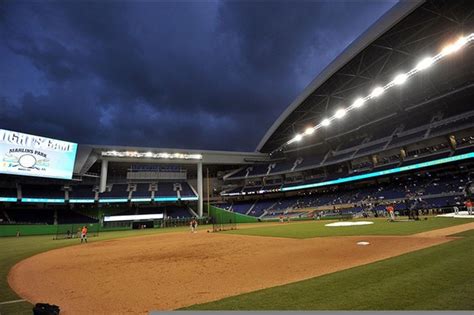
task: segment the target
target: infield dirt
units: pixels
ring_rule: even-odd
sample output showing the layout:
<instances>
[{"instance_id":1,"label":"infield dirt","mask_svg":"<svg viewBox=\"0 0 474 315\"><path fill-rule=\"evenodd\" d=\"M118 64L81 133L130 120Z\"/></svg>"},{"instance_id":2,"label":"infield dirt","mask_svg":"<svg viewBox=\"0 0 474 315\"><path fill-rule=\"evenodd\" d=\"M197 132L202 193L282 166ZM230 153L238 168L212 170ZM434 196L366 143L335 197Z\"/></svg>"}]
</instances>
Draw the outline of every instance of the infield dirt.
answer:
<instances>
[{"instance_id":1,"label":"infield dirt","mask_svg":"<svg viewBox=\"0 0 474 315\"><path fill-rule=\"evenodd\" d=\"M432 232L409 236L360 236L299 239L261 237L200 232L196 233L174 233L118 239L57 249L34 256L20 262L11 269L8 278L10 286L22 297L33 303L44 302L60 305L62 314L77 314L92 313L96 314L143 313L153 310L169 310L302 280L373 262L453 240L449 235L474 228L474 222ZM357 246L358 241L370 241L370 246Z\"/></svg>"}]
</instances>

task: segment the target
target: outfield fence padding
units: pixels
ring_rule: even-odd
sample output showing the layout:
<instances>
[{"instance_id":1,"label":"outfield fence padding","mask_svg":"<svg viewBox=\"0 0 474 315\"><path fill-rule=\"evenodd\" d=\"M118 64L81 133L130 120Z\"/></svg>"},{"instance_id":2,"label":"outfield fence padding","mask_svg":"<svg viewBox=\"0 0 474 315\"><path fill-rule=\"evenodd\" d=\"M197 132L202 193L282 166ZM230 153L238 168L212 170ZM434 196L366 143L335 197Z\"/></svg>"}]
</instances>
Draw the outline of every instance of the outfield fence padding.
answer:
<instances>
[{"instance_id":1,"label":"outfield fence padding","mask_svg":"<svg viewBox=\"0 0 474 315\"><path fill-rule=\"evenodd\" d=\"M209 206L209 218L210 216L212 221L213 227L213 231L218 231L236 229L238 223L249 223L258 222L258 219L255 217L242 214L235 212L228 211L214 206Z\"/></svg>"},{"instance_id":2,"label":"outfield fence padding","mask_svg":"<svg viewBox=\"0 0 474 315\"><path fill-rule=\"evenodd\" d=\"M16 236L18 231L21 236L46 235L52 235L57 236L62 239L66 235L68 230L72 233L77 233L77 229L85 225L88 227L88 233L92 236L100 231L107 231L128 230L132 228L128 227L106 228L100 226L98 223L78 223L74 224L60 224L56 225L38 224L4 224L0 225L0 237Z\"/></svg>"}]
</instances>

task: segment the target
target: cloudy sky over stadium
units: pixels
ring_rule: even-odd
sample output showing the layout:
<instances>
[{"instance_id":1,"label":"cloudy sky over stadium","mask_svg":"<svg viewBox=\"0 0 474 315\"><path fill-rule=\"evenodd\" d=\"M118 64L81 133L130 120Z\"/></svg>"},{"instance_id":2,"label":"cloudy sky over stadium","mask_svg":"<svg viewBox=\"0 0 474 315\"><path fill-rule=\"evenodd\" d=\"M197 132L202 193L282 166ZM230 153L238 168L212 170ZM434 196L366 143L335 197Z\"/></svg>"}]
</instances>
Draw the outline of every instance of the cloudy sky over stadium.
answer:
<instances>
[{"instance_id":1,"label":"cloudy sky over stadium","mask_svg":"<svg viewBox=\"0 0 474 315\"><path fill-rule=\"evenodd\" d=\"M173 2L24 2L0 0L0 128L25 132L87 144L104 144L253 151L268 128L314 77L349 44L390 8L394 5L394 1L339 1L329 2L309 1L251 2L245 1Z\"/></svg>"}]
</instances>

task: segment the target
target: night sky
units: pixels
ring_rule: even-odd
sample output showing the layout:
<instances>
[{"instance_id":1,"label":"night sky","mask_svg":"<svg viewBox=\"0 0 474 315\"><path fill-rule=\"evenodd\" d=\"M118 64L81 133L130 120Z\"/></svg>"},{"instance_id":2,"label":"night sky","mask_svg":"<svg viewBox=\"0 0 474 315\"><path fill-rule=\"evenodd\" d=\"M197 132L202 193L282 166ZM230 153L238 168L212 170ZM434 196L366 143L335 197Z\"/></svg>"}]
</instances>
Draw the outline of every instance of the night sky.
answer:
<instances>
[{"instance_id":1,"label":"night sky","mask_svg":"<svg viewBox=\"0 0 474 315\"><path fill-rule=\"evenodd\" d=\"M86 144L101 144L179 148L253 151L269 127L314 77L367 28L394 5L394 1L274 2L226 1L192 2L41 2L0 1L0 128L36 134Z\"/></svg>"}]
</instances>

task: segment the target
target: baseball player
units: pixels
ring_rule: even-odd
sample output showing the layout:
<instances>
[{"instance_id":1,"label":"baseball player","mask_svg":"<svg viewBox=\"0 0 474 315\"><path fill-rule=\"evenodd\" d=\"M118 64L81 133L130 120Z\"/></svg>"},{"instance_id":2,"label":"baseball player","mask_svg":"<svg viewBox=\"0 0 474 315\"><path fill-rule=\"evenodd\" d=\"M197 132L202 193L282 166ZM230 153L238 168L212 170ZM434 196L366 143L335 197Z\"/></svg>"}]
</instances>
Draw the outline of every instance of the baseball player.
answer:
<instances>
[{"instance_id":1,"label":"baseball player","mask_svg":"<svg viewBox=\"0 0 474 315\"><path fill-rule=\"evenodd\" d=\"M473 205L471 200L469 198L465 203L465 205L467 209L469 215L472 215L473 213Z\"/></svg>"},{"instance_id":2,"label":"baseball player","mask_svg":"<svg viewBox=\"0 0 474 315\"><path fill-rule=\"evenodd\" d=\"M191 232L194 233L196 232L198 223L197 222L194 218L193 218L191 222L190 221Z\"/></svg>"},{"instance_id":3,"label":"baseball player","mask_svg":"<svg viewBox=\"0 0 474 315\"><path fill-rule=\"evenodd\" d=\"M393 221L395 220L395 217L394 208L392 204L390 204L386 207L386 211L388 212L390 219L388 220Z\"/></svg>"},{"instance_id":4,"label":"baseball player","mask_svg":"<svg viewBox=\"0 0 474 315\"><path fill-rule=\"evenodd\" d=\"M81 243L83 243L83 242L87 243L87 234L88 230L86 226L83 226L81 230Z\"/></svg>"},{"instance_id":5,"label":"baseball player","mask_svg":"<svg viewBox=\"0 0 474 315\"><path fill-rule=\"evenodd\" d=\"M454 212L454 215L459 215L459 209L456 204L453 208Z\"/></svg>"}]
</instances>

